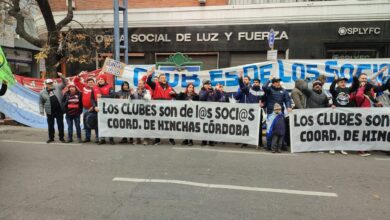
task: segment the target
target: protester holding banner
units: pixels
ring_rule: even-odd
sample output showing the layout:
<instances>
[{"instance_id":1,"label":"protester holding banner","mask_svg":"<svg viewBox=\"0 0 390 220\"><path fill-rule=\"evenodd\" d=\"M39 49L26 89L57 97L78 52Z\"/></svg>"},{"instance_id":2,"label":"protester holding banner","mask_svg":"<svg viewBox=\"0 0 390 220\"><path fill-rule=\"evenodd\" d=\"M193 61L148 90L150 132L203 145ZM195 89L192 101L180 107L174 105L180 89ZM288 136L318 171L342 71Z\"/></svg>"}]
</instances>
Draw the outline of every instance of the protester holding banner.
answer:
<instances>
[{"instance_id":1,"label":"protester holding banner","mask_svg":"<svg viewBox=\"0 0 390 220\"><path fill-rule=\"evenodd\" d=\"M329 101L328 97L323 91L323 83L319 80L315 80L312 84L312 89L309 89L307 83L302 90L302 91L306 96L306 107L309 108L320 108L329 107Z\"/></svg>"},{"instance_id":2,"label":"protester holding banner","mask_svg":"<svg viewBox=\"0 0 390 220\"><path fill-rule=\"evenodd\" d=\"M150 90L146 88L146 84L145 81L141 80L137 82L138 83L136 92L134 92L134 99L141 100L151 100L151 95ZM148 144L148 138L144 138L142 141L143 146ZM141 138L137 138L135 144L141 144Z\"/></svg>"},{"instance_id":3,"label":"protester holding banner","mask_svg":"<svg viewBox=\"0 0 390 220\"><path fill-rule=\"evenodd\" d=\"M91 101L93 105L94 110L97 112L99 111L97 104L99 98L113 98L115 97L115 93L113 88L107 83L107 79L106 75L102 74L97 77L98 82L96 86L93 88L91 97ZM103 136L101 139L100 137L99 145L104 144L106 143L105 139ZM113 145L115 144L114 140L111 136L109 139L110 144ZM98 130L98 129L99 128L95 129Z\"/></svg>"},{"instance_id":4,"label":"protester holding banner","mask_svg":"<svg viewBox=\"0 0 390 220\"><path fill-rule=\"evenodd\" d=\"M306 81L301 79L297 79L295 82L295 86L291 93L291 96L294 103L294 109L305 109L306 107L306 97L302 90L303 90L303 88L307 87L307 83Z\"/></svg>"},{"instance_id":5,"label":"protester holding banner","mask_svg":"<svg viewBox=\"0 0 390 220\"><path fill-rule=\"evenodd\" d=\"M88 118L91 118L96 116L96 112L94 112L93 106L91 100L92 90L95 85L95 81L94 78L90 77L86 78L86 83L81 82L82 77L87 73L85 72L81 72L81 73L77 75L74 79L74 83L77 87L82 93L82 98L84 121L85 136L85 140L82 142L86 143L91 141L91 131L92 129L87 121ZM99 130L95 129L95 143L99 143L98 135L98 131Z\"/></svg>"},{"instance_id":6,"label":"protester holding banner","mask_svg":"<svg viewBox=\"0 0 390 220\"><path fill-rule=\"evenodd\" d=\"M215 92L211 85L211 81L209 80L205 80L201 83L203 83L203 85L199 93L199 99L200 101L209 102L214 102L215 100ZM206 142L208 141L203 140L201 146L206 146L207 144L207 143L211 146L215 146L214 142L212 141Z\"/></svg>"},{"instance_id":7,"label":"protester holding banner","mask_svg":"<svg viewBox=\"0 0 390 220\"><path fill-rule=\"evenodd\" d=\"M5 81L3 81L1 85L0 94L0 96L2 96L6 93L7 89L7 82Z\"/></svg>"},{"instance_id":8,"label":"protester holding banner","mask_svg":"<svg viewBox=\"0 0 390 220\"><path fill-rule=\"evenodd\" d=\"M116 98L130 100L130 99L134 99L134 92L130 87L129 83L127 81L123 81L122 85L121 86L121 90L116 93ZM131 137L132 138L123 137L121 141L118 143L123 144L125 144L130 143L128 144L133 144L133 138Z\"/></svg>"},{"instance_id":9,"label":"protester holding banner","mask_svg":"<svg viewBox=\"0 0 390 220\"><path fill-rule=\"evenodd\" d=\"M238 80L239 84L239 88L235 96L235 99L239 101L239 103L253 103L261 105L261 100L264 94L264 92L261 87L259 79L255 79L253 80L253 84L251 86L250 80L251 80L249 76L247 76L243 77L243 72L244 71L240 70ZM262 138L263 116L262 112L260 114L260 125L259 138L258 147L263 145ZM243 144L242 147L246 146L246 144ZM264 111L263 110L261 107L261 111Z\"/></svg>"},{"instance_id":10,"label":"protester holding banner","mask_svg":"<svg viewBox=\"0 0 390 220\"><path fill-rule=\"evenodd\" d=\"M178 100L195 101L199 101L199 95L195 92L195 88L193 83L188 83L186 88L184 92L180 92L177 96L176 99ZM182 145L186 145L191 146L193 145L193 140L191 139L185 139L182 143Z\"/></svg>"},{"instance_id":11,"label":"protester holding banner","mask_svg":"<svg viewBox=\"0 0 390 220\"><path fill-rule=\"evenodd\" d=\"M69 143L73 142L73 124L75 125L76 129L76 133L78 142L82 143L81 136L80 116L83 110L82 99L82 94L73 83L68 85L68 90L64 95L62 102L66 116L66 120L68 125L68 140L65 142Z\"/></svg>"},{"instance_id":12,"label":"protester holding banner","mask_svg":"<svg viewBox=\"0 0 390 220\"><path fill-rule=\"evenodd\" d=\"M59 135L59 139L61 142L65 142L64 135L63 112L62 98L63 98L62 90L66 87L66 80L62 73L58 73L58 76L61 77L62 83L53 86L53 80L49 79L45 79L45 84L46 88L40 92L39 105L40 109L40 113L42 116L46 112L48 127L48 132L49 138L47 142L48 143L54 142L54 137L55 133L54 124L56 120L58 128Z\"/></svg>"},{"instance_id":13,"label":"protester holding banner","mask_svg":"<svg viewBox=\"0 0 390 220\"><path fill-rule=\"evenodd\" d=\"M152 90L152 96L154 100L172 100L176 95L176 93L172 87L167 82L165 74L160 74L158 77L158 81L153 81L152 79L152 75L155 69L153 68L147 72L147 83L150 87ZM153 144L153 145L157 145L160 144L160 139L156 138ZM176 145L174 139L169 139L169 141L172 145Z\"/></svg>"},{"instance_id":14,"label":"protester holding banner","mask_svg":"<svg viewBox=\"0 0 390 220\"><path fill-rule=\"evenodd\" d=\"M352 103L350 101L350 97L351 89L346 86L348 79L343 77L344 78L338 78L337 75L336 75L330 87L330 92L332 95L332 107L353 107ZM337 88L336 86L337 83Z\"/></svg>"}]
</instances>

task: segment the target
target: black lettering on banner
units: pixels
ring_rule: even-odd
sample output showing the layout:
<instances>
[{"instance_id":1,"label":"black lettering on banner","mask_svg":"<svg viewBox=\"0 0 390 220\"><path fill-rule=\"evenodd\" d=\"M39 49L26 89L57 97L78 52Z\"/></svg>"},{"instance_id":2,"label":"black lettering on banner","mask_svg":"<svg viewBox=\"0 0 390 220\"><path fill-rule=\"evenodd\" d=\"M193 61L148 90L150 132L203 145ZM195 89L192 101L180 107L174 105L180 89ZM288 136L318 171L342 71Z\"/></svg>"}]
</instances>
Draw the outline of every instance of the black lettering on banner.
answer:
<instances>
[{"instance_id":1,"label":"black lettering on banner","mask_svg":"<svg viewBox=\"0 0 390 220\"><path fill-rule=\"evenodd\" d=\"M390 115L368 115L366 118L366 126L370 126L385 127L389 127L390 125Z\"/></svg>"},{"instance_id":2,"label":"black lettering on banner","mask_svg":"<svg viewBox=\"0 0 390 220\"><path fill-rule=\"evenodd\" d=\"M193 115L193 109L191 107L187 107L187 104L186 104L181 108L180 109L180 116L182 117L186 117L191 118Z\"/></svg>"},{"instance_id":3,"label":"black lettering on banner","mask_svg":"<svg viewBox=\"0 0 390 220\"><path fill-rule=\"evenodd\" d=\"M360 131L358 130L344 130L344 138L343 136L344 141L351 141L356 142L354 141L358 142L359 140L359 135Z\"/></svg>"},{"instance_id":4,"label":"black lettering on banner","mask_svg":"<svg viewBox=\"0 0 390 220\"><path fill-rule=\"evenodd\" d=\"M362 136L362 141L365 142L390 142L390 132L386 131L378 130L364 130Z\"/></svg>"},{"instance_id":5,"label":"black lettering on banner","mask_svg":"<svg viewBox=\"0 0 390 220\"><path fill-rule=\"evenodd\" d=\"M298 117L295 113L294 118L294 127L299 127L312 126L314 124L313 117L314 116L308 116L308 117L304 115L300 116L298 120Z\"/></svg>"},{"instance_id":6,"label":"black lettering on banner","mask_svg":"<svg viewBox=\"0 0 390 220\"><path fill-rule=\"evenodd\" d=\"M107 103L103 102L103 108L102 110L103 114L118 114L119 112L119 107L117 105L109 104L107 107L106 104Z\"/></svg>"},{"instance_id":7,"label":"black lettering on banner","mask_svg":"<svg viewBox=\"0 0 390 220\"><path fill-rule=\"evenodd\" d=\"M176 107L172 106L160 106L159 111L159 116L162 117L176 117L178 116L178 112Z\"/></svg>"},{"instance_id":8,"label":"black lettering on banner","mask_svg":"<svg viewBox=\"0 0 390 220\"><path fill-rule=\"evenodd\" d=\"M107 120L107 124L108 128L121 129L134 129L132 130L143 129L141 128L143 127L139 126L139 123L137 119L130 119L120 118L122 119L114 118L110 118Z\"/></svg>"},{"instance_id":9,"label":"black lettering on banner","mask_svg":"<svg viewBox=\"0 0 390 220\"><path fill-rule=\"evenodd\" d=\"M155 120L144 120L144 130L155 130Z\"/></svg>"},{"instance_id":10,"label":"black lettering on banner","mask_svg":"<svg viewBox=\"0 0 390 220\"><path fill-rule=\"evenodd\" d=\"M300 141L303 142L314 142L312 141L318 142L322 141L323 142L333 141L340 140L340 137L337 136L337 131L335 130L310 130L306 131L302 131L300 135Z\"/></svg>"}]
</instances>

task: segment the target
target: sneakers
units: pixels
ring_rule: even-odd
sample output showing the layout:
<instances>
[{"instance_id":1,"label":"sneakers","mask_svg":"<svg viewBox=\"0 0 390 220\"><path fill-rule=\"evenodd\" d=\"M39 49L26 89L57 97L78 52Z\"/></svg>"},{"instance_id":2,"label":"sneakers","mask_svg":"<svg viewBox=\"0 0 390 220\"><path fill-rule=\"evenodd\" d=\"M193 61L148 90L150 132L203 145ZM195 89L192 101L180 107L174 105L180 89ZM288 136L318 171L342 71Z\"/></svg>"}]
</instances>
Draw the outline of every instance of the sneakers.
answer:
<instances>
[{"instance_id":1,"label":"sneakers","mask_svg":"<svg viewBox=\"0 0 390 220\"><path fill-rule=\"evenodd\" d=\"M54 142L54 139L50 139L45 142L48 144L52 142Z\"/></svg>"},{"instance_id":2,"label":"sneakers","mask_svg":"<svg viewBox=\"0 0 390 220\"><path fill-rule=\"evenodd\" d=\"M188 145L188 140L184 140L182 143L182 145Z\"/></svg>"},{"instance_id":3,"label":"sneakers","mask_svg":"<svg viewBox=\"0 0 390 220\"><path fill-rule=\"evenodd\" d=\"M175 145L175 143L174 139L170 139L169 142L173 145Z\"/></svg>"},{"instance_id":4,"label":"sneakers","mask_svg":"<svg viewBox=\"0 0 390 220\"><path fill-rule=\"evenodd\" d=\"M65 143L67 142L63 139L65 138L61 138L60 140L59 138L60 142Z\"/></svg>"},{"instance_id":5,"label":"sneakers","mask_svg":"<svg viewBox=\"0 0 390 220\"><path fill-rule=\"evenodd\" d=\"M159 140L155 140L152 145L159 145L160 143L160 141Z\"/></svg>"},{"instance_id":6,"label":"sneakers","mask_svg":"<svg viewBox=\"0 0 390 220\"><path fill-rule=\"evenodd\" d=\"M188 144L188 146L193 146L193 141L191 139Z\"/></svg>"},{"instance_id":7,"label":"sneakers","mask_svg":"<svg viewBox=\"0 0 390 220\"><path fill-rule=\"evenodd\" d=\"M249 145L245 144L243 144L242 143L241 148L247 147Z\"/></svg>"},{"instance_id":8,"label":"sneakers","mask_svg":"<svg viewBox=\"0 0 390 220\"><path fill-rule=\"evenodd\" d=\"M98 145L101 145L106 144L106 141L104 140L100 140L98 143Z\"/></svg>"},{"instance_id":9,"label":"sneakers","mask_svg":"<svg viewBox=\"0 0 390 220\"><path fill-rule=\"evenodd\" d=\"M341 154L345 155L349 155L348 154L347 152L342 150L341 153Z\"/></svg>"},{"instance_id":10,"label":"sneakers","mask_svg":"<svg viewBox=\"0 0 390 220\"><path fill-rule=\"evenodd\" d=\"M100 142L98 138L96 138L94 143L98 144Z\"/></svg>"},{"instance_id":11,"label":"sneakers","mask_svg":"<svg viewBox=\"0 0 390 220\"><path fill-rule=\"evenodd\" d=\"M144 145L148 145L148 141L144 140L143 140L142 144Z\"/></svg>"},{"instance_id":12,"label":"sneakers","mask_svg":"<svg viewBox=\"0 0 390 220\"><path fill-rule=\"evenodd\" d=\"M65 143L72 143L74 141L72 139L68 139Z\"/></svg>"},{"instance_id":13,"label":"sneakers","mask_svg":"<svg viewBox=\"0 0 390 220\"><path fill-rule=\"evenodd\" d=\"M330 154L335 154L335 151L334 150L330 150L329 153Z\"/></svg>"},{"instance_id":14,"label":"sneakers","mask_svg":"<svg viewBox=\"0 0 390 220\"><path fill-rule=\"evenodd\" d=\"M110 139L109 141L110 145L115 145L115 143L113 139Z\"/></svg>"},{"instance_id":15,"label":"sneakers","mask_svg":"<svg viewBox=\"0 0 390 220\"><path fill-rule=\"evenodd\" d=\"M202 141L201 146L206 146L207 145L207 141Z\"/></svg>"},{"instance_id":16,"label":"sneakers","mask_svg":"<svg viewBox=\"0 0 390 220\"><path fill-rule=\"evenodd\" d=\"M359 152L360 156L365 157L372 155L371 154L363 152Z\"/></svg>"}]
</instances>

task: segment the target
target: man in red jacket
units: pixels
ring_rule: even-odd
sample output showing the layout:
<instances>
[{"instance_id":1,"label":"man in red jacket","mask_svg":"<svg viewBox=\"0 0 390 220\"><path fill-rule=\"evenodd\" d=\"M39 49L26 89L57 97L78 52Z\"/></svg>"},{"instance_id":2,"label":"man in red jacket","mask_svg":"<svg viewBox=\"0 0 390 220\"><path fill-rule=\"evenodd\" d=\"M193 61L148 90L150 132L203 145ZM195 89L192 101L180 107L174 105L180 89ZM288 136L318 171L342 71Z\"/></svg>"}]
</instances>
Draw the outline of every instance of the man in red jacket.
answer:
<instances>
[{"instance_id":1,"label":"man in red jacket","mask_svg":"<svg viewBox=\"0 0 390 220\"><path fill-rule=\"evenodd\" d=\"M92 90L95 85L95 81L92 77L88 78L87 77L86 83L81 82L81 77L82 77L87 73L82 71L79 75L74 78L74 83L78 89L78 90L82 92L82 97L83 113L84 115L88 112L94 111L91 100ZM90 142L91 138L91 128L89 128L86 124L85 119L84 121L84 125L86 137L84 141L82 142L85 143ZM96 138L95 139L95 143L99 143L98 135L98 131L99 130L95 129L95 134Z\"/></svg>"},{"instance_id":2,"label":"man in red jacket","mask_svg":"<svg viewBox=\"0 0 390 220\"><path fill-rule=\"evenodd\" d=\"M93 89L91 97L91 101L94 109L97 113L99 110L97 106L98 98L114 98L115 96L115 92L111 85L107 83L107 76L103 74L102 74L97 77L97 84ZM103 138L101 138L98 144L100 145L106 143L104 136ZM110 137L109 140L110 144L113 145L115 144L113 137Z\"/></svg>"},{"instance_id":3,"label":"man in red jacket","mask_svg":"<svg viewBox=\"0 0 390 220\"><path fill-rule=\"evenodd\" d=\"M147 83L150 87L152 91L152 96L154 100L172 100L176 95L176 93L171 86L167 82L165 74L160 74L158 77L158 81L156 81L156 82L152 80L152 75L155 71L154 66L152 69L148 71L147 76ZM153 144L153 145L157 145L160 143L160 139L156 138ZM169 139L169 141L172 145L176 145L174 139Z\"/></svg>"}]
</instances>

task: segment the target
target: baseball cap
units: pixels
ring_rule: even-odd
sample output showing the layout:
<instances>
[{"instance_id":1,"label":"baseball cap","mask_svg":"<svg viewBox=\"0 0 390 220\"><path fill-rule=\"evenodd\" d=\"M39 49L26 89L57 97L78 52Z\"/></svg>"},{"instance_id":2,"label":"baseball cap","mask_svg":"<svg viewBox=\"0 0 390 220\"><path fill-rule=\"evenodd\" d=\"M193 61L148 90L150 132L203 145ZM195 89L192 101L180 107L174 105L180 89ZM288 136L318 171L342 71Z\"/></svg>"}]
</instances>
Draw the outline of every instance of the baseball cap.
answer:
<instances>
[{"instance_id":1,"label":"baseball cap","mask_svg":"<svg viewBox=\"0 0 390 220\"><path fill-rule=\"evenodd\" d=\"M273 83L278 82L282 81L281 80L280 78L273 78L271 82Z\"/></svg>"},{"instance_id":2,"label":"baseball cap","mask_svg":"<svg viewBox=\"0 0 390 220\"><path fill-rule=\"evenodd\" d=\"M49 84L53 83L53 80L51 79L47 79L43 82L45 82L45 84Z\"/></svg>"}]
</instances>

